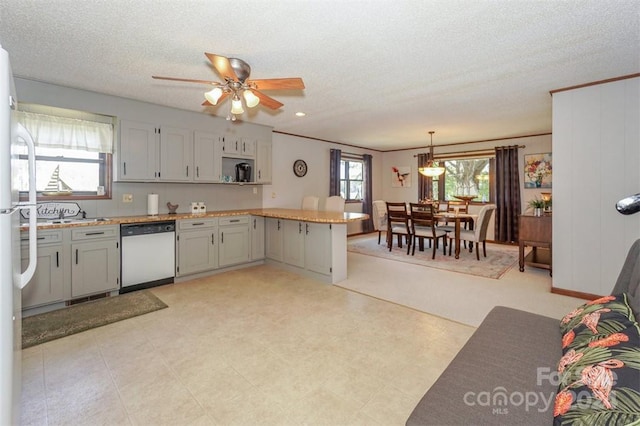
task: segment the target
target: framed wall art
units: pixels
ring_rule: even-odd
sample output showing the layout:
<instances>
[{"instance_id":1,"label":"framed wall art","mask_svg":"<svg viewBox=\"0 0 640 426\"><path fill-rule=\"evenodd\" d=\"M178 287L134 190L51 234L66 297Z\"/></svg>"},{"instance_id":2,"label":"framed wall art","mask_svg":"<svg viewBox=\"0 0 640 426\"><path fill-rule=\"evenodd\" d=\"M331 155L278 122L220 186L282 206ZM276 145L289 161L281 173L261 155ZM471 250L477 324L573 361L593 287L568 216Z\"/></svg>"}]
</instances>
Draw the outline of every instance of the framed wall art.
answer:
<instances>
[{"instance_id":1,"label":"framed wall art","mask_svg":"<svg viewBox=\"0 0 640 426\"><path fill-rule=\"evenodd\" d=\"M524 188L552 188L552 153L541 153L537 154L524 155Z\"/></svg>"},{"instance_id":2,"label":"framed wall art","mask_svg":"<svg viewBox=\"0 0 640 426\"><path fill-rule=\"evenodd\" d=\"M392 166L392 176L391 174L392 180L392 187L404 187L406 188L411 187L411 166Z\"/></svg>"}]
</instances>

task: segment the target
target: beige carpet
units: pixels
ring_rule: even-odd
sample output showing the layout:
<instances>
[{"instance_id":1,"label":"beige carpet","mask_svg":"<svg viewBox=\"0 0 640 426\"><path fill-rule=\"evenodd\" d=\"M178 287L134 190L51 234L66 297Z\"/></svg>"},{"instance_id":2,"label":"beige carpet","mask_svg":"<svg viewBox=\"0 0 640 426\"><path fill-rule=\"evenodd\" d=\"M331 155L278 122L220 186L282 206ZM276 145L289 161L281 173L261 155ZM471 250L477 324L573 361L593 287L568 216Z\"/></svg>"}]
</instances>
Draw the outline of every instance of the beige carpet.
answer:
<instances>
[{"instance_id":1,"label":"beige carpet","mask_svg":"<svg viewBox=\"0 0 640 426\"><path fill-rule=\"evenodd\" d=\"M149 291L143 290L101 299L76 305L61 309L24 318L22 322L22 333L23 349L63 337L115 322L152 312L168 306Z\"/></svg>"},{"instance_id":2,"label":"beige carpet","mask_svg":"<svg viewBox=\"0 0 640 426\"><path fill-rule=\"evenodd\" d=\"M495 279L498 279L518 262L518 247L498 244L487 244L487 258L483 257L481 252L480 262L476 258L475 248L473 253L462 247L459 260L453 255L442 255L442 247L437 250L435 259L431 259L432 251L425 242L425 249L422 253L417 248L414 256L406 254L406 248L404 244L402 249L398 248L396 239L390 252L383 241L378 245L378 234L370 234L348 238L348 251L387 259L455 272Z\"/></svg>"}]
</instances>

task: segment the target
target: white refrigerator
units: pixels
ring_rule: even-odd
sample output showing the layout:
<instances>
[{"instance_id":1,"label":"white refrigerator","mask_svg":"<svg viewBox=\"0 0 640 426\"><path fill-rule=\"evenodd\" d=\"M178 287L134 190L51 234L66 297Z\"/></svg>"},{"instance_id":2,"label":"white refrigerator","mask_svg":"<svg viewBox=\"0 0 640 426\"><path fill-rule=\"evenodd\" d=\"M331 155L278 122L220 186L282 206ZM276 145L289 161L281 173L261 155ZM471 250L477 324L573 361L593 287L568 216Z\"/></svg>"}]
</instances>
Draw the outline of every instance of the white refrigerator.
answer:
<instances>
[{"instance_id":1,"label":"white refrigerator","mask_svg":"<svg viewBox=\"0 0 640 426\"><path fill-rule=\"evenodd\" d=\"M36 225L35 156L33 140L27 131L15 121L13 112L17 106L15 90L8 53L0 45L0 425L18 424L20 416L21 367L21 289L25 287L34 274L37 260L36 245ZM17 159L17 147L19 143L27 145L29 172L29 201L19 202L14 163ZM21 272L19 217L21 209L30 209L29 216L29 263L24 272Z\"/></svg>"}]
</instances>

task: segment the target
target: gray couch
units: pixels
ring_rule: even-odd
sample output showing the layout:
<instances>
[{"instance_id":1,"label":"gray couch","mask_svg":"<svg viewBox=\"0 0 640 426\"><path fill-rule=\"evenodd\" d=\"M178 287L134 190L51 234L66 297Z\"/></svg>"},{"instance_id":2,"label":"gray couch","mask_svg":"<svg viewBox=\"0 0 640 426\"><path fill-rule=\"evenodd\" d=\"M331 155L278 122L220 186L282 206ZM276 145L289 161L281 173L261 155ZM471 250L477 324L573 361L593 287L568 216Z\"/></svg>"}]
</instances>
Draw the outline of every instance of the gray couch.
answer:
<instances>
[{"instance_id":1,"label":"gray couch","mask_svg":"<svg viewBox=\"0 0 640 426\"><path fill-rule=\"evenodd\" d=\"M553 413L555 396L558 388L556 369L562 354L559 320L510 308L498 306L490 312L473 335L417 405L407 421L406 425L488 425L503 424L552 425L554 420ZM636 317L640 318L640 239L632 246L611 294L627 293Z\"/></svg>"}]
</instances>

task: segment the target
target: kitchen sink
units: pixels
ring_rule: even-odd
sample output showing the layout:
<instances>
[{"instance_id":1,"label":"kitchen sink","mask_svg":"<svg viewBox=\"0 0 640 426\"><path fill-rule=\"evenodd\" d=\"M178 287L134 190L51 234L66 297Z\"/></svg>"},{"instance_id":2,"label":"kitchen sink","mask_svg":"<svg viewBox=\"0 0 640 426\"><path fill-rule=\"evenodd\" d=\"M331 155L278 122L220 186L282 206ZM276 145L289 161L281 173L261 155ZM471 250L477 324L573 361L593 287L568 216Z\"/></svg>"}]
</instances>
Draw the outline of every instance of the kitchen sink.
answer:
<instances>
[{"instance_id":1,"label":"kitchen sink","mask_svg":"<svg viewBox=\"0 0 640 426\"><path fill-rule=\"evenodd\" d=\"M109 221L109 218L99 217L101 218L79 218L59 219L55 219L39 222L37 223L43 225L66 224L70 224L91 223Z\"/></svg>"}]
</instances>

